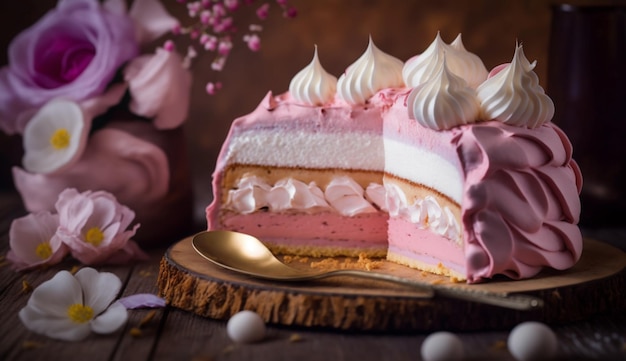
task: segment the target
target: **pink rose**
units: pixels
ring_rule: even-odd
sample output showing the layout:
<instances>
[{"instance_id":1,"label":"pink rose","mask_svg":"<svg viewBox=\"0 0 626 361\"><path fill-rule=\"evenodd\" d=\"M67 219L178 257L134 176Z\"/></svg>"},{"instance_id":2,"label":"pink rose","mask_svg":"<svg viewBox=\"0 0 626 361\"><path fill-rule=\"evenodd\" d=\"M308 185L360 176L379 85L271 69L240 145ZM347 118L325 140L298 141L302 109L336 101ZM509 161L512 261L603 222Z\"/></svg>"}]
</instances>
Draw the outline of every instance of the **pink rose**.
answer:
<instances>
[{"instance_id":1,"label":"pink rose","mask_svg":"<svg viewBox=\"0 0 626 361\"><path fill-rule=\"evenodd\" d=\"M158 48L155 54L141 56L132 60L124 70L124 76L129 85L131 97L130 110L137 115L154 118L153 123L157 129L173 129L182 124L186 119L190 100L191 76L188 70L184 68L181 56L177 53Z\"/></svg>"},{"instance_id":2,"label":"pink rose","mask_svg":"<svg viewBox=\"0 0 626 361\"><path fill-rule=\"evenodd\" d=\"M126 206L120 204L112 194L102 191L80 193L74 189L67 189L61 193L55 206L59 214L59 227L56 234L69 248L72 256L84 264L89 265L108 263L125 263L133 259L146 259L147 255L141 251L135 242L129 239L134 236L139 225L127 230L135 216L134 212Z\"/></svg>"},{"instance_id":3,"label":"pink rose","mask_svg":"<svg viewBox=\"0 0 626 361\"><path fill-rule=\"evenodd\" d=\"M64 98L77 101L87 99L102 93L111 81L122 64L135 57L139 51L133 22L125 11L117 10L112 6L103 6L96 0L59 0L56 8L50 11L35 24L18 35L11 43L8 50L9 65L0 70L0 129L9 134L22 133L25 122L19 118L43 105L53 98Z\"/></svg>"}]
</instances>

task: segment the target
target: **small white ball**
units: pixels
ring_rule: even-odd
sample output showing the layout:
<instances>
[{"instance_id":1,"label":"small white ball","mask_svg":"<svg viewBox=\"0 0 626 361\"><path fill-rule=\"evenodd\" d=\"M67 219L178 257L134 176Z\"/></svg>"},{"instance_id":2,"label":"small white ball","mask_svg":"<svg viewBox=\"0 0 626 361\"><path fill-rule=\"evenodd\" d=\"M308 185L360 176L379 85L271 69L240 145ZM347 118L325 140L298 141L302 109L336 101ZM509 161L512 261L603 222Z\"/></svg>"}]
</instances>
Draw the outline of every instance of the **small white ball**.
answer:
<instances>
[{"instance_id":1,"label":"small white ball","mask_svg":"<svg viewBox=\"0 0 626 361\"><path fill-rule=\"evenodd\" d=\"M421 346L421 357L426 361L458 361L463 359L464 355L463 345L459 337L452 333L443 331L430 334L424 341Z\"/></svg>"},{"instance_id":2,"label":"small white ball","mask_svg":"<svg viewBox=\"0 0 626 361\"><path fill-rule=\"evenodd\" d=\"M553 358L556 353L558 346L558 341L556 336L552 330L546 325L542 323L530 321L519 324L510 332L507 343L510 353L514 356L516 360L523 361L534 361L545 360Z\"/></svg>"},{"instance_id":3,"label":"small white ball","mask_svg":"<svg viewBox=\"0 0 626 361\"><path fill-rule=\"evenodd\" d=\"M253 343L262 340L265 336L266 330L266 326L262 318L257 313L248 310L244 310L233 315L229 320L227 324L227 333L231 340L238 343Z\"/></svg>"}]
</instances>

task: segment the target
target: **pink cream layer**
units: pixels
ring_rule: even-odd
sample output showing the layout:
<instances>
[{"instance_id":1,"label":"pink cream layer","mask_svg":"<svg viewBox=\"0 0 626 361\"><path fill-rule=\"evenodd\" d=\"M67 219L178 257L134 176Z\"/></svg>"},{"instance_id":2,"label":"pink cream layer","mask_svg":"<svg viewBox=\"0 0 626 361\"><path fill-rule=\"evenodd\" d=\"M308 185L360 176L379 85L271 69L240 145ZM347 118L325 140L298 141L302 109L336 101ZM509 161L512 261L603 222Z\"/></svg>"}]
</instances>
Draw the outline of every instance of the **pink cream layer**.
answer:
<instances>
[{"instance_id":1,"label":"pink cream layer","mask_svg":"<svg viewBox=\"0 0 626 361\"><path fill-rule=\"evenodd\" d=\"M447 268L453 270L462 275L466 275L465 258L463 247L444 237L425 229L420 228L416 225L398 218L391 218L389 221L389 252L403 256L409 259L418 261L420 263L436 266L440 263Z\"/></svg>"},{"instance_id":2,"label":"pink cream layer","mask_svg":"<svg viewBox=\"0 0 626 361\"><path fill-rule=\"evenodd\" d=\"M265 241L275 242L287 246L305 246L336 247L340 241L340 247L353 248L378 248L385 249L387 245L387 223L388 215L381 212L364 214L353 217L342 216L338 213L328 212L309 214L259 212L243 215L229 212L222 216L222 223L216 229L222 228L250 234Z\"/></svg>"}]
</instances>

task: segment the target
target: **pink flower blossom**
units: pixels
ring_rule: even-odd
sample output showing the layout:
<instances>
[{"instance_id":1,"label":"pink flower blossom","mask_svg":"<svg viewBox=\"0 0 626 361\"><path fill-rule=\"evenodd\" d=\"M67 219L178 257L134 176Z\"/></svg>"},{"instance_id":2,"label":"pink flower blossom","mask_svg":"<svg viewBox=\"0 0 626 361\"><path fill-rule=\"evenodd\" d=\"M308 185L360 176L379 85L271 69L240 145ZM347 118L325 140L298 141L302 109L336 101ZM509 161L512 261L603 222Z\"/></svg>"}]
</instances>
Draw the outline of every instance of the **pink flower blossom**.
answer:
<instances>
[{"instance_id":1,"label":"pink flower blossom","mask_svg":"<svg viewBox=\"0 0 626 361\"><path fill-rule=\"evenodd\" d=\"M255 34L251 34L253 35L245 35L243 40L247 43L250 50L255 52L260 50L261 48L261 42L259 36Z\"/></svg>"},{"instance_id":2,"label":"pink flower blossom","mask_svg":"<svg viewBox=\"0 0 626 361\"><path fill-rule=\"evenodd\" d=\"M77 101L101 94L114 76L120 65L137 55L139 50L134 34L135 30L131 18L126 15L110 11L95 0L60 0L56 8L50 11L35 24L18 35L11 43L8 51L9 65L0 70L0 129L10 134L23 132L23 124L18 122L21 113L40 107L51 99L61 97Z\"/></svg>"},{"instance_id":3,"label":"pink flower blossom","mask_svg":"<svg viewBox=\"0 0 626 361\"><path fill-rule=\"evenodd\" d=\"M22 270L34 268L39 266L57 264L68 254L68 249L61 239L55 236L59 223L59 216L48 212L38 212L13 220L9 233L10 250L8 253L7 258L16 270Z\"/></svg>"},{"instance_id":4,"label":"pink flower blossom","mask_svg":"<svg viewBox=\"0 0 626 361\"><path fill-rule=\"evenodd\" d=\"M72 256L84 264L89 265L108 263L125 263L133 259L146 259L147 255L141 251L134 241L129 240L136 232L139 226L137 223L132 229L127 230L135 216L134 212L127 207L120 204L112 194L102 191L88 191L80 193L75 189L66 189L59 196L55 206L59 214L59 227L56 235L69 247Z\"/></svg>"},{"instance_id":5,"label":"pink flower blossom","mask_svg":"<svg viewBox=\"0 0 626 361\"><path fill-rule=\"evenodd\" d=\"M175 52L171 52L158 48L155 54L141 56L132 60L124 70L124 77L128 83L131 96L130 109L135 114L146 117L153 118L153 124L158 129L172 129L178 127L186 120L190 101L191 75L188 70L183 67L182 57Z\"/></svg>"},{"instance_id":6,"label":"pink flower blossom","mask_svg":"<svg viewBox=\"0 0 626 361\"><path fill-rule=\"evenodd\" d=\"M269 4L267 3L265 3L259 7L256 12L257 17L262 20L266 20L269 15Z\"/></svg>"}]
</instances>

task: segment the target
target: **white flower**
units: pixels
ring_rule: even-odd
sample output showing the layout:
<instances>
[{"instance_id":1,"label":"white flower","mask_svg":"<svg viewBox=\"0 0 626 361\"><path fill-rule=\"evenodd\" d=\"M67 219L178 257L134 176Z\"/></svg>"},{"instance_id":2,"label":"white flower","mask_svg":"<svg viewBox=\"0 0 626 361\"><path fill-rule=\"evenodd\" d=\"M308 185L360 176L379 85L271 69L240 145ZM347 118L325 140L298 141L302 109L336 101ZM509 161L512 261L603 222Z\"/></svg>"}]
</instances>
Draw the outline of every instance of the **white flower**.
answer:
<instances>
[{"instance_id":1,"label":"white flower","mask_svg":"<svg viewBox=\"0 0 626 361\"><path fill-rule=\"evenodd\" d=\"M80 157L85 146L87 137L90 127L91 120L86 118L81 108L76 102L58 99L49 102L40 109L27 124L24 131L23 142L25 153L23 159L23 165L26 170L33 173L52 173L60 170L70 165Z\"/></svg>"},{"instance_id":2,"label":"white flower","mask_svg":"<svg viewBox=\"0 0 626 361\"><path fill-rule=\"evenodd\" d=\"M74 275L67 271L60 271L51 279L43 283L34 290L26 305L19 313L20 319L29 330L54 338L69 341L77 341L83 339L89 335L91 331L102 334L114 332L124 325L128 317L126 308L120 302L111 303L117 296L122 284L120 279L115 274L104 272L100 273L92 268L83 268Z\"/></svg>"}]
</instances>

